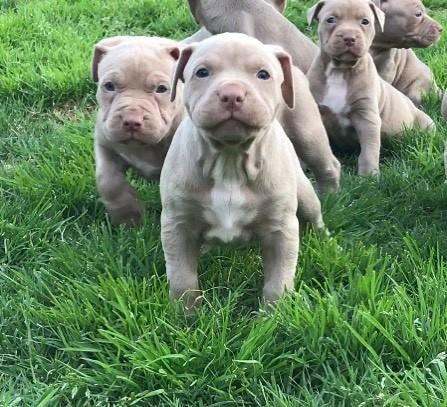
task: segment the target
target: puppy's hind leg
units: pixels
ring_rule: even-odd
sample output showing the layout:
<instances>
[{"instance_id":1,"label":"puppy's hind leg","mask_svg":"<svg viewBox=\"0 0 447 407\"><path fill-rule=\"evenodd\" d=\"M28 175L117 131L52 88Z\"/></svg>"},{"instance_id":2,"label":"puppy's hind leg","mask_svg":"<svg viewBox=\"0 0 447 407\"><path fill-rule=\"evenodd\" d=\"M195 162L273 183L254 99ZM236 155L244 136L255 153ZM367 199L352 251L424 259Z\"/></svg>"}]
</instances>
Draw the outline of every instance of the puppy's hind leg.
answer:
<instances>
[{"instance_id":1,"label":"puppy's hind leg","mask_svg":"<svg viewBox=\"0 0 447 407\"><path fill-rule=\"evenodd\" d=\"M281 124L292 143L301 162L305 164L305 167L311 170L315 177L319 193L324 194L328 192L337 192L340 184L341 166L331 149L328 136L322 121L318 107L311 94L307 80L300 71L294 70L295 91L295 107L293 110L287 109L282 110Z\"/></svg>"},{"instance_id":2,"label":"puppy's hind leg","mask_svg":"<svg viewBox=\"0 0 447 407\"><path fill-rule=\"evenodd\" d=\"M323 219L321 209L321 203L315 190L310 180L306 176L300 166L299 168L298 185L298 217L300 221L300 224L310 224L317 229L325 229L325 225Z\"/></svg>"},{"instance_id":3,"label":"puppy's hind leg","mask_svg":"<svg viewBox=\"0 0 447 407\"><path fill-rule=\"evenodd\" d=\"M418 110L416 116L416 122L415 124L419 126L422 130L435 130L436 128L435 124L431 117L421 110Z\"/></svg>"}]
</instances>

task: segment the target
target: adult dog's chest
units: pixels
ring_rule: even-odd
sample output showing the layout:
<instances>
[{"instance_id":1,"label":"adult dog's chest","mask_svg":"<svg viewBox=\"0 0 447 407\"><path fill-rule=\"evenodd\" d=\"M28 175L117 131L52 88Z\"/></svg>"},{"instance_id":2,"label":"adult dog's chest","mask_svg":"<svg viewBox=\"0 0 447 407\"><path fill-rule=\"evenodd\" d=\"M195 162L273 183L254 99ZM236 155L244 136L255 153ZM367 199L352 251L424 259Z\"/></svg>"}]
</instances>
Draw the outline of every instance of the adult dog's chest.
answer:
<instances>
[{"instance_id":1,"label":"adult dog's chest","mask_svg":"<svg viewBox=\"0 0 447 407\"><path fill-rule=\"evenodd\" d=\"M205 241L209 243L242 244L247 242L251 237L250 224L252 224L257 215L256 200L251 190L244 168L242 155L224 152L219 154L215 162L211 172L212 186L207 195L204 204L204 220L206 224L206 229L204 233Z\"/></svg>"}]
</instances>

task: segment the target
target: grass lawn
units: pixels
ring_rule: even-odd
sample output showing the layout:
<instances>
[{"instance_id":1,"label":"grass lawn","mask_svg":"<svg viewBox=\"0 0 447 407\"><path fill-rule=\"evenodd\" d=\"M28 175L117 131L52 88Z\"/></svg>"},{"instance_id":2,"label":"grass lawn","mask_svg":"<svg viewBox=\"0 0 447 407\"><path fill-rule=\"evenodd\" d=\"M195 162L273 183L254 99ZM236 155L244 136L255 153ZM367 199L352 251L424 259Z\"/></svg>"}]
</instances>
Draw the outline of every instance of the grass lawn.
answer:
<instances>
[{"instance_id":1,"label":"grass lawn","mask_svg":"<svg viewBox=\"0 0 447 407\"><path fill-rule=\"evenodd\" d=\"M423 107L435 118L439 129L435 135L411 131L403 138L385 144L380 182L356 177L355 157L342 157L344 168L342 191L324 200L324 215L334 237L325 240L312 233L303 235L295 293L283 300L273 314L257 313L259 288L262 282L261 263L258 250L214 250L201 257L200 268L206 303L194 321L187 321L168 300L159 222L161 207L157 185L134 179L148 209L144 227L130 230L109 225L95 189L92 144L95 87L88 74L93 43L106 36L118 34L162 35L180 39L196 29L183 0L0 0L0 406L319 406L447 406L447 262L447 194L442 163L443 140L447 138L447 126L440 117L440 98L431 95ZM430 64L441 87L447 86L447 38L435 48L417 52ZM288 17L311 36L316 32L305 27L305 9L312 2L292 0L287 12ZM425 0L432 13L447 26L447 0Z\"/></svg>"}]
</instances>

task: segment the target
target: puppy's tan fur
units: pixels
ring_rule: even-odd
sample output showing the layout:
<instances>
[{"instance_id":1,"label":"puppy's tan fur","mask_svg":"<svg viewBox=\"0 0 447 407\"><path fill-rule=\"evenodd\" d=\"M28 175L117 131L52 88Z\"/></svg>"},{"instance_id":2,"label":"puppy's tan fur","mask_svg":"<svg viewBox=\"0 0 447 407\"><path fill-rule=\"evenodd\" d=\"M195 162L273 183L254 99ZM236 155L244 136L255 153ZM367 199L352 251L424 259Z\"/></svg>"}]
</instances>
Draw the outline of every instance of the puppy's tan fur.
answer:
<instances>
[{"instance_id":1,"label":"puppy's tan fur","mask_svg":"<svg viewBox=\"0 0 447 407\"><path fill-rule=\"evenodd\" d=\"M430 68L419 59L411 48L426 48L431 46L439 40L442 28L438 22L431 18L420 0L374 0L375 4L384 12L386 17L383 32L378 30L371 49L371 53L380 76L410 98L416 105L420 105L423 95L433 89L437 88Z\"/></svg>"},{"instance_id":2,"label":"puppy's tan fur","mask_svg":"<svg viewBox=\"0 0 447 407\"><path fill-rule=\"evenodd\" d=\"M167 152L173 135L182 118L184 110L180 98L173 104L170 100L170 80L178 55L177 43L168 39L149 37L123 37L108 38L96 44L94 51L92 73L94 80L98 82L97 100L99 105L95 133L96 182L98 191L112 220L117 223L139 223L143 210L143 206L138 200L135 192L124 175L130 166L147 179L158 179Z\"/></svg>"},{"instance_id":3,"label":"puppy's tan fur","mask_svg":"<svg viewBox=\"0 0 447 407\"><path fill-rule=\"evenodd\" d=\"M310 182L303 173L293 147L277 120L278 111L285 102L291 107L294 102L291 59L281 48L263 45L255 39L242 34L221 34L183 49L174 80L185 80L184 100L189 117L184 120L175 135L161 174L162 222L162 239L171 299L184 298L188 306L192 307L199 294L197 264L201 244L234 244L247 243L254 239L260 241L263 251L265 278L263 293L265 300L272 301L278 299L284 291L293 289L299 242L297 208L301 218L323 228L320 203Z\"/></svg>"},{"instance_id":4,"label":"puppy's tan fur","mask_svg":"<svg viewBox=\"0 0 447 407\"><path fill-rule=\"evenodd\" d=\"M433 125L432 120L424 113L416 108L410 99L379 77L369 50L375 35L374 23L376 19L383 27L384 15L372 2L365 0L330 0L317 3L309 12L309 20L318 19L321 51L311 68L308 75L312 91L318 103L331 138L337 144L344 149L360 145L361 151L358 164L359 175L378 175L381 141L381 136L390 136L399 134L407 127L418 125L425 129Z\"/></svg>"}]
</instances>

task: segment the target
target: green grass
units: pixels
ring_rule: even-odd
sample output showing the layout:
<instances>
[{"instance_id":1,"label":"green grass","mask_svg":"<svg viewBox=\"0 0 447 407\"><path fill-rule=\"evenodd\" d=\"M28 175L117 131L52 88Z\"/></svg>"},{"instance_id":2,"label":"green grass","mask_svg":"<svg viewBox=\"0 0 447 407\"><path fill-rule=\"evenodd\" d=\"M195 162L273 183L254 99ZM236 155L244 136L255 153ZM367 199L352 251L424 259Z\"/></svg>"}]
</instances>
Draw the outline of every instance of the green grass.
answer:
<instances>
[{"instance_id":1,"label":"green grass","mask_svg":"<svg viewBox=\"0 0 447 407\"><path fill-rule=\"evenodd\" d=\"M92 144L94 112L94 87L89 78L90 52L95 41L112 34L164 35L180 39L196 29L183 0L2 0L0 12L0 406L304 406L447 406L447 238L447 195L441 157L447 126L440 117L440 100L432 95L423 106L437 121L437 134L410 132L402 139L389 142L384 149L380 182L356 177L354 157L344 157L343 191L324 200L324 214L333 238L324 240L310 232L303 236L295 292L283 300L273 314L257 313L262 273L258 250L214 250L201 258L200 269L206 301L194 321L186 320L168 300L159 224L161 207L157 185L133 179L149 208L143 228L129 229L110 227L94 187ZM447 85L447 38L435 48L417 52L429 62L442 88ZM315 33L304 25L306 2L291 1L287 16L310 35ZM426 1L435 16L447 25L447 0Z\"/></svg>"}]
</instances>

